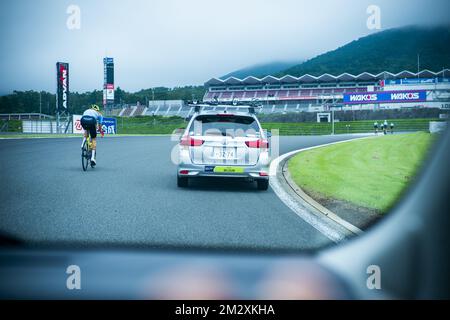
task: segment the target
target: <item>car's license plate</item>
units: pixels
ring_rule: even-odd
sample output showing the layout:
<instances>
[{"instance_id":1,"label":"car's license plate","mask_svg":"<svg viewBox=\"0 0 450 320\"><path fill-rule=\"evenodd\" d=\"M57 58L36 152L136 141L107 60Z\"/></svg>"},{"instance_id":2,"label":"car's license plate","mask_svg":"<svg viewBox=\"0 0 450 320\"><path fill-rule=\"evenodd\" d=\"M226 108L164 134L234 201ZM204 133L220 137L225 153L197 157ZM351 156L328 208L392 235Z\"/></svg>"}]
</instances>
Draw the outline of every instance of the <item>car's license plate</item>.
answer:
<instances>
[{"instance_id":1,"label":"car's license plate","mask_svg":"<svg viewBox=\"0 0 450 320\"><path fill-rule=\"evenodd\" d=\"M218 148L214 149L213 157L217 159L227 159L225 160L233 159L235 158L235 154L234 150L225 150L221 148Z\"/></svg>"},{"instance_id":2,"label":"car's license plate","mask_svg":"<svg viewBox=\"0 0 450 320\"><path fill-rule=\"evenodd\" d=\"M244 173L244 169L243 167L229 166L217 166L214 168L214 172L217 173Z\"/></svg>"}]
</instances>

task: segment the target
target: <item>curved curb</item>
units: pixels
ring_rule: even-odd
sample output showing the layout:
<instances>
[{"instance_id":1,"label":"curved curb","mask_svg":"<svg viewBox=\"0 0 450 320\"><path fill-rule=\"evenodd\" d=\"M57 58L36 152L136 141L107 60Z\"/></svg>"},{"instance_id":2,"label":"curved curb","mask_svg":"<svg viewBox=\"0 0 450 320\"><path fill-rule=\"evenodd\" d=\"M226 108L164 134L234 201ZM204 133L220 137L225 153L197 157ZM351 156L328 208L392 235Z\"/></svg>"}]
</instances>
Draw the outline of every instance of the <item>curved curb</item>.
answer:
<instances>
[{"instance_id":1,"label":"curved curb","mask_svg":"<svg viewBox=\"0 0 450 320\"><path fill-rule=\"evenodd\" d=\"M282 155L272 161L270 165L270 183L272 188L279 198L286 205L300 217L334 242L339 242L351 236L363 233L362 230L340 217L314 200L301 189L291 178L287 169L287 163L290 158L301 152L314 149L363 139L377 138L373 136L364 137L329 143L311 147L295 150Z\"/></svg>"},{"instance_id":2,"label":"curved curb","mask_svg":"<svg viewBox=\"0 0 450 320\"><path fill-rule=\"evenodd\" d=\"M295 183L291 177L287 165L289 161L291 157L286 158L282 166L282 170L281 171L283 176L287 183L298 196L303 200L323 214L356 235L364 233L363 231L357 227L345 220L340 217L336 214L330 210L326 208L304 192L304 190Z\"/></svg>"}]
</instances>

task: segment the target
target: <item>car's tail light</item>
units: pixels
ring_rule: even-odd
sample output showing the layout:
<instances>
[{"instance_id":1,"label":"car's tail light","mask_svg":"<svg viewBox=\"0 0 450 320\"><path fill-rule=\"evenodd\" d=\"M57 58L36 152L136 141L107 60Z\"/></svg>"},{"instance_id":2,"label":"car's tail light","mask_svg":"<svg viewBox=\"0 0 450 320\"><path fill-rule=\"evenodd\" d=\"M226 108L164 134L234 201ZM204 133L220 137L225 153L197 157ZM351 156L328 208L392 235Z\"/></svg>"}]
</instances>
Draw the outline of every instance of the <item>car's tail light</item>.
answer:
<instances>
[{"instance_id":1,"label":"car's tail light","mask_svg":"<svg viewBox=\"0 0 450 320\"><path fill-rule=\"evenodd\" d=\"M179 173L183 175L185 175L189 174L189 170L180 170L180 172Z\"/></svg>"},{"instance_id":2,"label":"car's tail light","mask_svg":"<svg viewBox=\"0 0 450 320\"><path fill-rule=\"evenodd\" d=\"M204 141L205 140L193 138L189 136L183 136L180 141L180 145L185 146L199 146L203 145Z\"/></svg>"},{"instance_id":3,"label":"car's tail light","mask_svg":"<svg viewBox=\"0 0 450 320\"><path fill-rule=\"evenodd\" d=\"M259 171L259 176L264 177L268 176L268 173L263 171L261 171L260 173Z\"/></svg>"},{"instance_id":4,"label":"car's tail light","mask_svg":"<svg viewBox=\"0 0 450 320\"><path fill-rule=\"evenodd\" d=\"M260 140L251 141L247 141L245 142L248 147L251 148L267 148L269 147L269 143L268 140L264 139L258 139Z\"/></svg>"}]
</instances>

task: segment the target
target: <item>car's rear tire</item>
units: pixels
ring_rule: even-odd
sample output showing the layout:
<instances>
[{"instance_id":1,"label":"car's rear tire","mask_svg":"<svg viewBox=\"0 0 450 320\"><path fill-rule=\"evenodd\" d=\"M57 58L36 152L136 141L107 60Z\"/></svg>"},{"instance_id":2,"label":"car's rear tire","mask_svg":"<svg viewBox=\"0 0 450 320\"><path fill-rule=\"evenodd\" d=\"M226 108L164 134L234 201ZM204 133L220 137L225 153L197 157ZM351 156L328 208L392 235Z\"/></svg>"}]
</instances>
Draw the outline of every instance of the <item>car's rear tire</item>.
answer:
<instances>
[{"instance_id":1,"label":"car's rear tire","mask_svg":"<svg viewBox=\"0 0 450 320\"><path fill-rule=\"evenodd\" d=\"M187 177L183 177L177 176L177 186L183 188L188 187L188 179Z\"/></svg>"},{"instance_id":2,"label":"car's rear tire","mask_svg":"<svg viewBox=\"0 0 450 320\"><path fill-rule=\"evenodd\" d=\"M258 190L267 190L269 185L269 180L263 179L265 180L260 179L262 180L257 180L257 186Z\"/></svg>"}]
</instances>

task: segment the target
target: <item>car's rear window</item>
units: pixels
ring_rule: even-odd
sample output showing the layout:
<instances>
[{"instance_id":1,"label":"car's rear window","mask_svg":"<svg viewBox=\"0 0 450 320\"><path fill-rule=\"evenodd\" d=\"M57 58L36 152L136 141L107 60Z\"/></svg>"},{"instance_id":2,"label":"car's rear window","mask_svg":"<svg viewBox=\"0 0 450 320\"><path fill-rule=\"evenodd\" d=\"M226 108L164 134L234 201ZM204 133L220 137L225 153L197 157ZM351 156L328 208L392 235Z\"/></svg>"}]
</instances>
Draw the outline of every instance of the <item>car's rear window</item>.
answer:
<instances>
[{"instance_id":1,"label":"car's rear window","mask_svg":"<svg viewBox=\"0 0 450 320\"><path fill-rule=\"evenodd\" d=\"M252 136L259 135L260 130L257 121L252 117L247 116L225 115L199 115L192 123L190 129L190 134L203 136L208 135L233 136Z\"/></svg>"}]
</instances>

